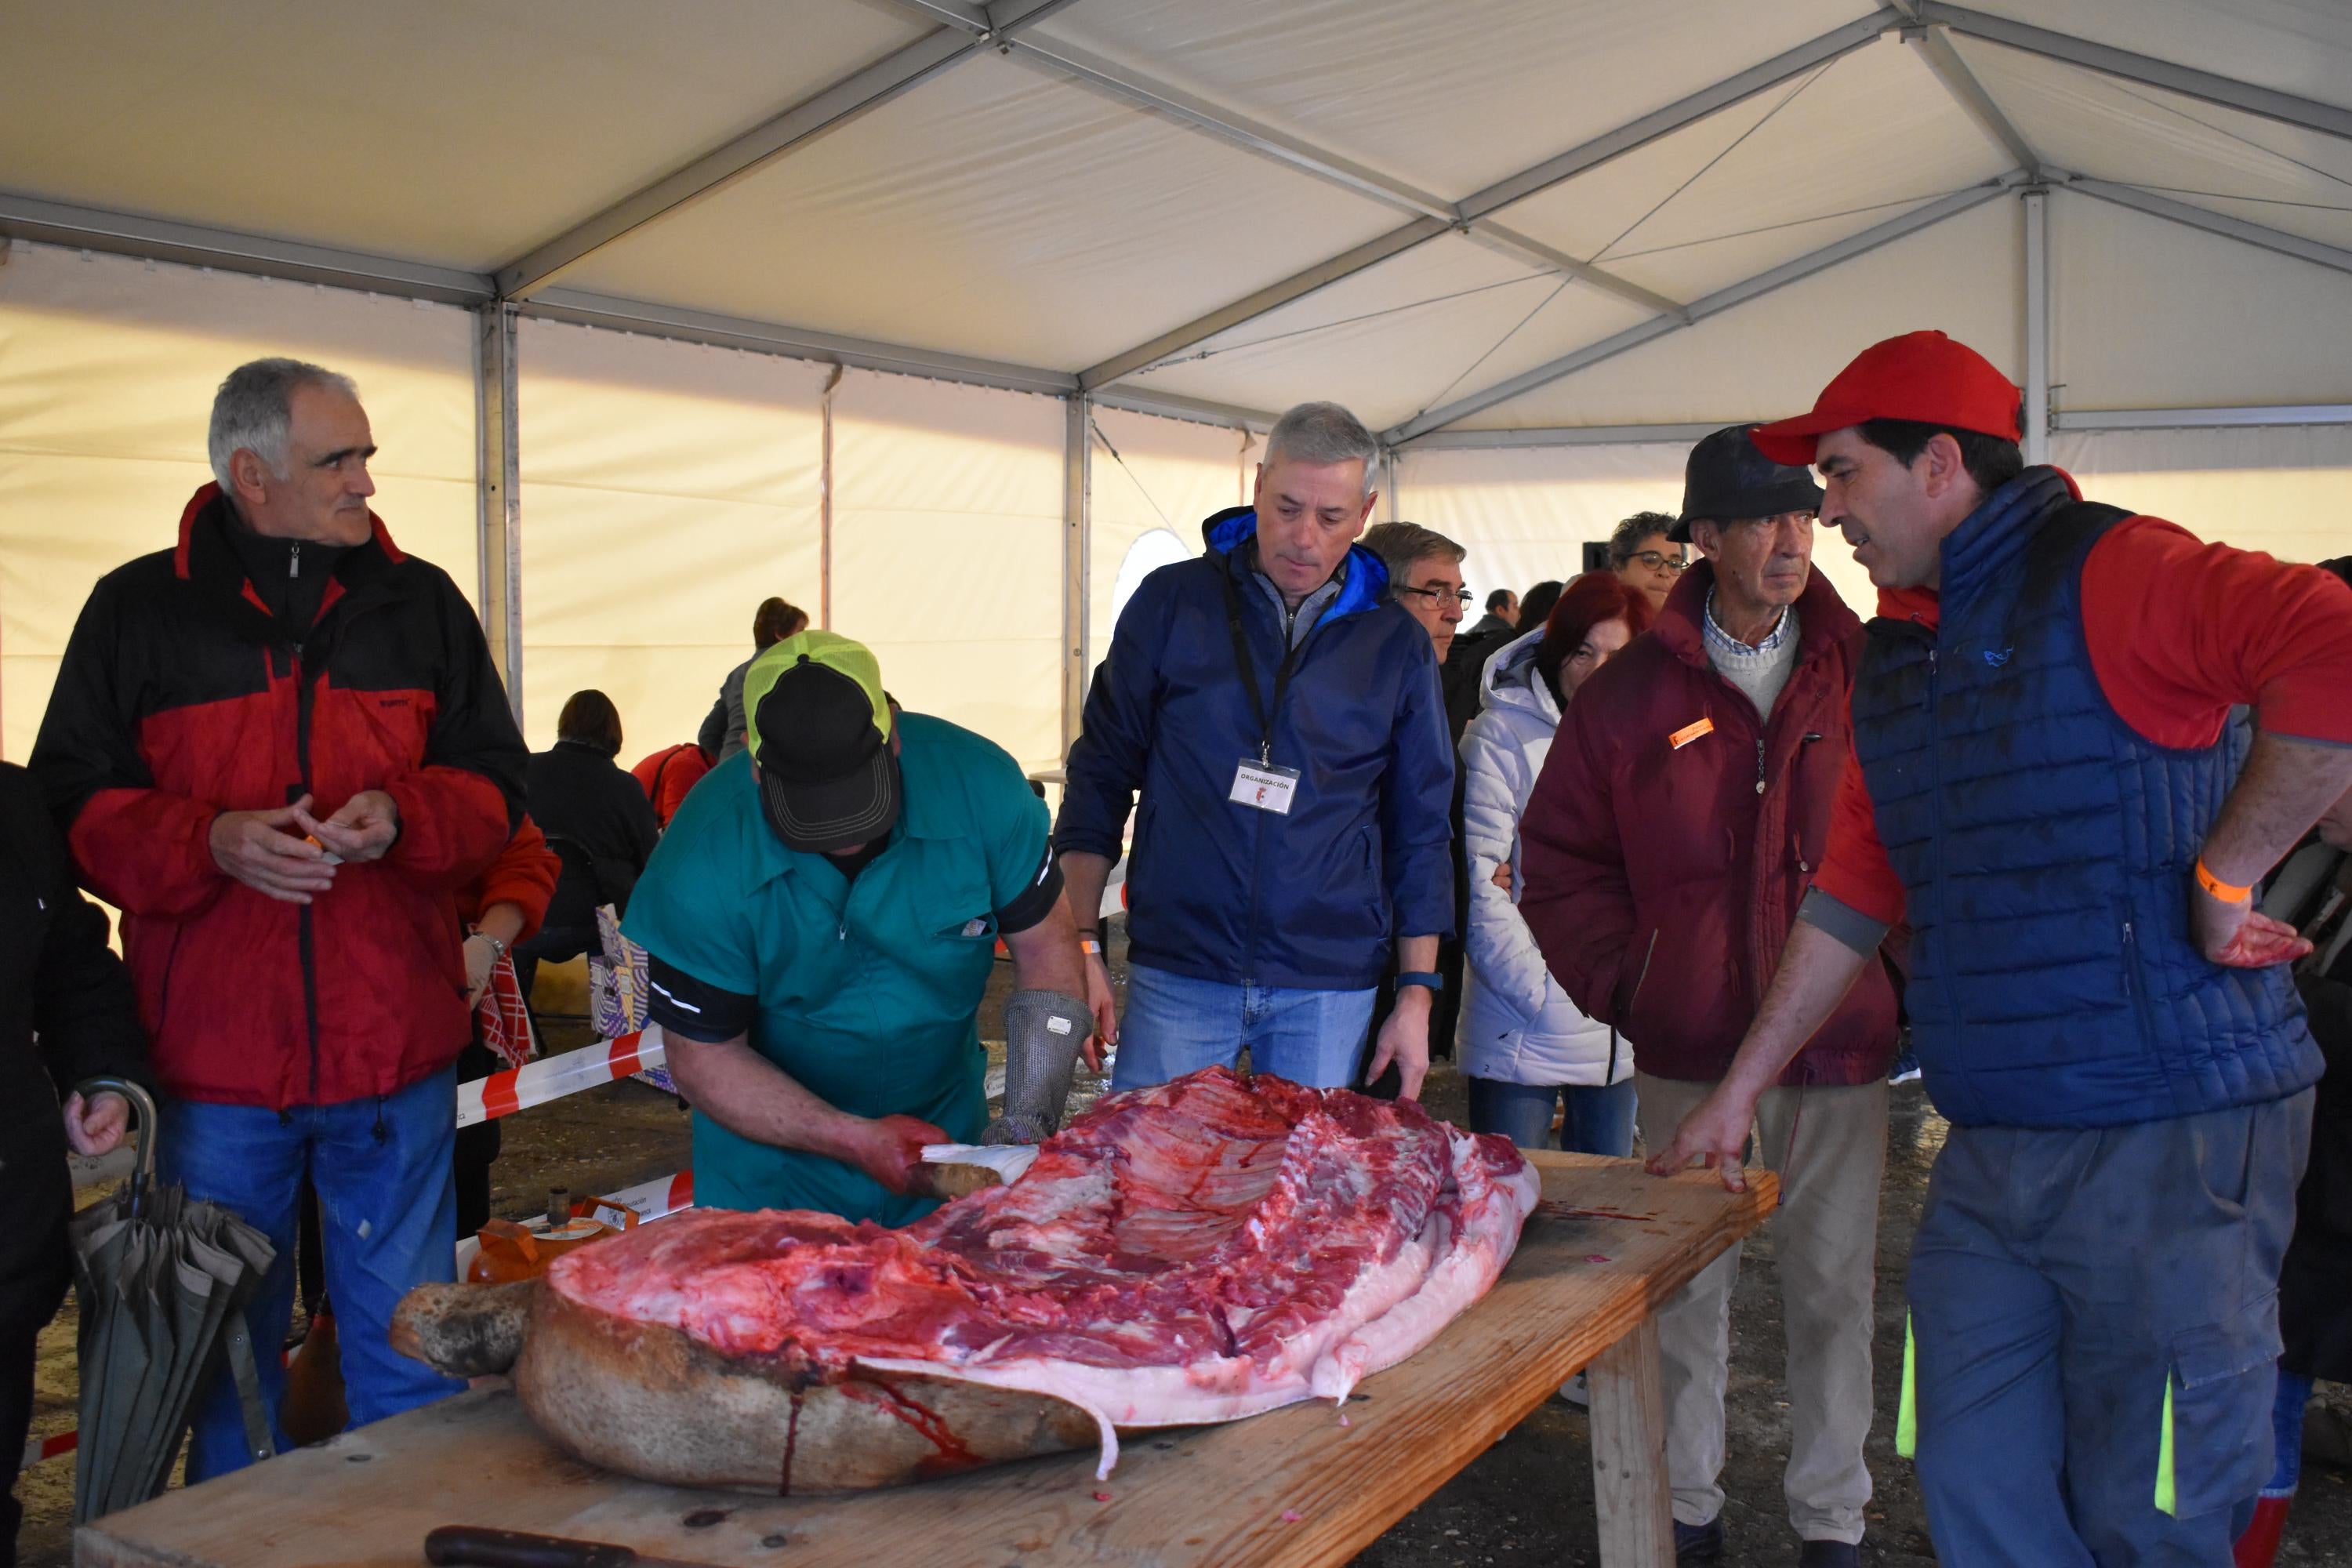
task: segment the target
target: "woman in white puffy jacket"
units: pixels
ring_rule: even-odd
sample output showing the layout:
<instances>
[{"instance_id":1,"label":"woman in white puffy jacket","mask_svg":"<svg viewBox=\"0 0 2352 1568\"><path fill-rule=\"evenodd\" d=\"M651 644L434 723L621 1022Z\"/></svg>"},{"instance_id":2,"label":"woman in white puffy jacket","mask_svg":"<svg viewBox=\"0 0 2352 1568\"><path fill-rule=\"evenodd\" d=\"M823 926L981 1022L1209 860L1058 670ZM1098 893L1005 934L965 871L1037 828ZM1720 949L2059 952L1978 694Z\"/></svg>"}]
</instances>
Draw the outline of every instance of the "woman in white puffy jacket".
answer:
<instances>
[{"instance_id":1,"label":"woman in white puffy jacket","mask_svg":"<svg viewBox=\"0 0 2352 1568\"><path fill-rule=\"evenodd\" d=\"M1634 1121L1633 1051L1612 1028L1582 1016L1551 975L1517 908L1518 824L1574 689L1652 621L1648 599L1606 572L1580 576L1564 592L1543 626L1497 649L1485 667L1482 707L1460 741L1470 902L1465 944L1466 972L1459 1040L1474 1130L1508 1135L1520 1147L1548 1147L1555 1105L1565 1100L1560 1145L1564 1150L1623 1157L1632 1152Z\"/></svg>"}]
</instances>

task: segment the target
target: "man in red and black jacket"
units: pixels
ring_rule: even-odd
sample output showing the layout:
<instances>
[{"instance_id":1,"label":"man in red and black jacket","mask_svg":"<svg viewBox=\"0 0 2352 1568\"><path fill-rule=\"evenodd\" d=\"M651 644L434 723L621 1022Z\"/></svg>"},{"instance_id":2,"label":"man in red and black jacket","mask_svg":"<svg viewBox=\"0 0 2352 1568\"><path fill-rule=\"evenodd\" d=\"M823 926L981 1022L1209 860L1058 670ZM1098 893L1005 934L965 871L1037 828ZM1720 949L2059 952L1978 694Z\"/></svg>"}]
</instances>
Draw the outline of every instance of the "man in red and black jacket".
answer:
<instances>
[{"instance_id":1,"label":"man in red and black jacket","mask_svg":"<svg viewBox=\"0 0 2352 1568\"><path fill-rule=\"evenodd\" d=\"M98 583L72 634L31 761L86 886L123 911L123 942L163 1093L161 1159L168 1178L240 1214L271 1238L278 1258L247 1316L257 1345L278 1344L290 1318L296 1202L306 1173L323 1203L328 1285L341 1312L351 1417L359 1425L436 1398L458 1386L392 1352L385 1338L392 1307L410 1285L453 1277L454 1058L470 1036L457 894L495 860L519 820L525 752L473 611L444 572L404 554L369 509L370 425L349 380L312 365L275 358L243 365L224 382L213 409L208 448L215 478L188 502L175 548L132 561ZM254 1454L228 1378L201 1397L188 1458L191 1482L238 1467ZM276 1356L259 1356L273 1411L284 1381Z\"/></svg>"}]
</instances>

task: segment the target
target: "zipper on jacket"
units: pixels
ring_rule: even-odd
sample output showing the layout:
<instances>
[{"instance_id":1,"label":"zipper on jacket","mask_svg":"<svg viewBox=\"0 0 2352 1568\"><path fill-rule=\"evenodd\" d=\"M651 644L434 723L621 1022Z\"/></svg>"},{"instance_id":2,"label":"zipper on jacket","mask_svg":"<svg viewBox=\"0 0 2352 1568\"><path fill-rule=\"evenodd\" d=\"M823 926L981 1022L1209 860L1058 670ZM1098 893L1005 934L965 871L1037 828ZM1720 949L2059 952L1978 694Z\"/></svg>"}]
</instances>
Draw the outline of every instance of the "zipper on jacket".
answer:
<instances>
[{"instance_id":1,"label":"zipper on jacket","mask_svg":"<svg viewBox=\"0 0 2352 1568\"><path fill-rule=\"evenodd\" d=\"M1756 744L1757 764L1757 773L1754 792L1760 796L1767 791L1766 743L1763 734L1759 731Z\"/></svg>"},{"instance_id":2,"label":"zipper on jacket","mask_svg":"<svg viewBox=\"0 0 2352 1568\"><path fill-rule=\"evenodd\" d=\"M310 1104L320 1103L320 1079L319 1007L315 947L314 904L303 904L298 910L298 952L301 970L309 1056ZM290 668L296 685L299 794L309 794L311 789L310 747L313 701L311 686L304 661L305 643L291 643Z\"/></svg>"}]
</instances>

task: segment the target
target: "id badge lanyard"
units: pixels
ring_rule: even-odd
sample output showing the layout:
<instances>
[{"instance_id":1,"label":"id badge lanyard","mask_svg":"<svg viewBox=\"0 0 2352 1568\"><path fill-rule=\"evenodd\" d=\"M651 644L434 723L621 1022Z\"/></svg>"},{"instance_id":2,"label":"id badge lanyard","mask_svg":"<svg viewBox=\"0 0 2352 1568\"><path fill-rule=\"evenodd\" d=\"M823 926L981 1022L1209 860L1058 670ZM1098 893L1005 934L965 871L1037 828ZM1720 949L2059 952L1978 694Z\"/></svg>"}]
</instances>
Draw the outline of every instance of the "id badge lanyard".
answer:
<instances>
[{"instance_id":1,"label":"id badge lanyard","mask_svg":"<svg viewBox=\"0 0 2352 1568\"><path fill-rule=\"evenodd\" d=\"M1299 775L1297 770L1277 767L1271 762L1272 718L1279 713L1302 644L1286 637L1286 648L1276 673L1271 711L1258 683L1244 625L1240 595L1229 574L1221 578L1237 668L1257 724L1259 742L1256 756L1242 760L1231 798L1239 803L1287 815Z\"/></svg>"}]
</instances>

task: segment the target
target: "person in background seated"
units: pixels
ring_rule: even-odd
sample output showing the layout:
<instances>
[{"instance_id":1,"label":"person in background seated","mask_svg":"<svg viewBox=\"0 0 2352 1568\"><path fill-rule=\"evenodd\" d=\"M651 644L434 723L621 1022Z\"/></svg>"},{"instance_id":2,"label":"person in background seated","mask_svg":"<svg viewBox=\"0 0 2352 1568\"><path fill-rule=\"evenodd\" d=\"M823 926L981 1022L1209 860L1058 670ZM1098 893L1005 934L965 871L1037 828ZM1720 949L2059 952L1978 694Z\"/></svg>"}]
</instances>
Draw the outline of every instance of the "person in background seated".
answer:
<instances>
[{"instance_id":1,"label":"person in background seated","mask_svg":"<svg viewBox=\"0 0 2352 1568\"><path fill-rule=\"evenodd\" d=\"M14 1495L15 1466L25 1447L32 1408L37 1336L59 1306L72 1275L66 1232L73 1197L66 1153L103 1154L121 1142L130 1119L122 1095L102 1091L85 1100L76 1088L94 1077L110 1076L146 1081L146 1044L129 973L107 946L107 917L78 891L67 850L31 776L19 767L0 763L0 1069L10 1088L0 1106L0 1452L9 1468L8 1483L0 1487L0 1568L13 1568L21 1509Z\"/></svg>"},{"instance_id":2,"label":"person in background seated","mask_svg":"<svg viewBox=\"0 0 2352 1568\"><path fill-rule=\"evenodd\" d=\"M747 721L741 689L751 659L734 668L724 679L718 698L699 730L697 741L713 766L744 749ZM761 651L808 628L809 617L805 612L780 597L769 597L756 608L753 624L754 658Z\"/></svg>"},{"instance_id":3,"label":"person in background seated","mask_svg":"<svg viewBox=\"0 0 2352 1568\"><path fill-rule=\"evenodd\" d=\"M516 945L517 981L529 996L540 962L564 962L598 948L595 909L607 903L624 914L632 891L653 851L660 834L652 805L634 778L614 763L624 742L619 714L606 694L592 689L573 693L560 713L556 746L530 757L527 793L531 814L564 867L541 931Z\"/></svg>"},{"instance_id":4,"label":"person in background seated","mask_svg":"<svg viewBox=\"0 0 2352 1568\"><path fill-rule=\"evenodd\" d=\"M1675 517L1661 512L1640 512L1622 521L1612 532L1609 547L1611 569L1624 582L1647 595L1654 610L1663 610L1669 594L1687 565L1685 547L1675 536Z\"/></svg>"},{"instance_id":5,"label":"person in background seated","mask_svg":"<svg viewBox=\"0 0 2352 1568\"><path fill-rule=\"evenodd\" d=\"M1519 602L1517 594L1507 588L1496 588L1487 595L1485 603L1485 614L1465 635L1488 635L1511 633L1516 630L1518 618Z\"/></svg>"},{"instance_id":6,"label":"person in background seated","mask_svg":"<svg viewBox=\"0 0 2352 1568\"><path fill-rule=\"evenodd\" d=\"M717 759L697 741L666 747L647 755L630 770L652 805L657 826L666 828L688 792L709 770Z\"/></svg>"},{"instance_id":7,"label":"person in background seated","mask_svg":"<svg viewBox=\"0 0 2352 1568\"><path fill-rule=\"evenodd\" d=\"M1465 634L1455 637L1444 662L1442 672L1450 736L1456 745L1482 700L1485 665L1494 653L1517 635L1513 629ZM1544 626L1564 586L1560 580L1545 580L1531 586L1523 597L1515 595L1518 623L1531 632Z\"/></svg>"},{"instance_id":8,"label":"person in background seated","mask_svg":"<svg viewBox=\"0 0 2352 1568\"><path fill-rule=\"evenodd\" d=\"M1549 1148L1555 1108L1564 1103L1560 1149L1622 1158L1632 1154L1634 1128L1633 1053L1616 1030L1582 1014L1552 975L1514 899L1520 822L1564 712L1583 683L1651 625L1647 597L1608 574L1583 575L1562 594L1548 622L1502 648L1487 666L1486 704L1463 738L1464 815L1470 902L1465 944L1469 959L1459 1043L1474 1131L1505 1133L1522 1148Z\"/></svg>"}]
</instances>

